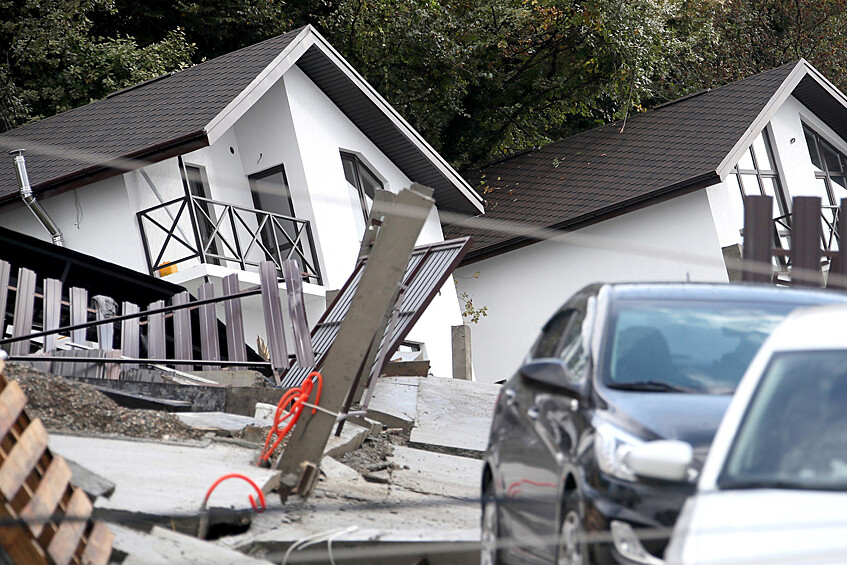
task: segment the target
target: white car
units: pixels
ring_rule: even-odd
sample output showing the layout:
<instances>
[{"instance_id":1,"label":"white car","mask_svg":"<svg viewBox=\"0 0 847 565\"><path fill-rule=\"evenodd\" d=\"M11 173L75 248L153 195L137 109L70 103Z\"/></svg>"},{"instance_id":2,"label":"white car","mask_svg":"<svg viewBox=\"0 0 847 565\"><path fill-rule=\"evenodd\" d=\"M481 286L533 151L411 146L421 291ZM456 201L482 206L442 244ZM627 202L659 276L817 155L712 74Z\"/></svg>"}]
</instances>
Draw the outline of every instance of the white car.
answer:
<instances>
[{"instance_id":1,"label":"white car","mask_svg":"<svg viewBox=\"0 0 847 565\"><path fill-rule=\"evenodd\" d=\"M828 306L794 312L775 330L749 366L720 425L698 481L697 492L685 504L675 526L665 557L667 564L792 563L847 563L847 330L847 306ZM691 447L679 441L650 442L632 449L625 459L634 472L642 477L657 480L685 481L690 473Z\"/></svg>"}]
</instances>

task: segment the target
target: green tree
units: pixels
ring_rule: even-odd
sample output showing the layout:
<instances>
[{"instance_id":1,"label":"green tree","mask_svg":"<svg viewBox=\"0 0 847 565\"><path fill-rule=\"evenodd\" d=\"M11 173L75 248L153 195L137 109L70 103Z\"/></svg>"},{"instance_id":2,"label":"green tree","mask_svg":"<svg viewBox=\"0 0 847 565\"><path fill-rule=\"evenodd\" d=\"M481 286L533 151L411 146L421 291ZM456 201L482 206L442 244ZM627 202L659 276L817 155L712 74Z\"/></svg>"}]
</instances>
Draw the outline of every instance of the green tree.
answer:
<instances>
[{"instance_id":1,"label":"green tree","mask_svg":"<svg viewBox=\"0 0 847 565\"><path fill-rule=\"evenodd\" d=\"M712 27L712 34L701 34L697 41L698 51L704 54L703 64L693 67L680 67L681 81L702 87L722 85L803 58L807 59L826 76L842 89L847 87L847 78L844 71L847 64L847 38L844 33L847 28L847 0L710 0L686 5L688 15L693 21L705 22Z\"/></svg>"},{"instance_id":2,"label":"green tree","mask_svg":"<svg viewBox=\"0 0 847 565\"><path fill-rule=\"evenodd\" d=\"M334 45L402 112L446 158L459 165L475 164L533 146L627 114L650 97L670 53L680 51L684 44L668 25L676 18L677 3L671 0L495 0L471 1L403 0L399 2L344 0L319 23Z\"/></svg>"},{"instance_id":3,"label":"green tree","mask_svg":"<svg viewBox=\"0 0 847 565\"><path fill-rule=\"evenodd\" d=\"M142 47L129 35L109 37L92 36L90 15L97 11L110 12L115 8L110 0L0 0L0 53L4 54L0 62L0 130L5 131L28 121L55 114L100 98L113 91L188 65L193 48L178 29L168 32L162 40Z\"/></svg>"}]
</instances>

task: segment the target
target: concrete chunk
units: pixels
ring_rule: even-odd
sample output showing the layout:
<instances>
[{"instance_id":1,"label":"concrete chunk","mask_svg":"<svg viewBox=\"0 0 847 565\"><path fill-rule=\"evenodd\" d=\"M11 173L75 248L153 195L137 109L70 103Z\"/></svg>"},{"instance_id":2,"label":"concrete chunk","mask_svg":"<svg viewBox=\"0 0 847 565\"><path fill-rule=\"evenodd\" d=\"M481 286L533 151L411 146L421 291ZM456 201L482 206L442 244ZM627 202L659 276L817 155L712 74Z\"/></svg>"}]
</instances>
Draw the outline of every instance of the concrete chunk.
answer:
<instances>
[{"instance_id":1,"label":"concrete chunk","mask_svg":"<svg viewBox=\"0 0 847 565\"><path fill-rule=\"evenodd\" d=\"M501 387L498 385L453 379L430 378L421 380L418 389L415 424L410 437L410 446L446 453L451 453L468 456L481 456L486 448L496 399Z\"/></svg>"},{"instance_id":2,"label":"concrete chunk","mask_svg":"<svg viewBox=\"0 0 847 565\"><path fill-rule=\"evenodd\" d=\"M418 388L422 377L385 377L377 379L373 396L368 407L368 418L378 421L391 428L401 428L408 432L414 424L417 407Z\"/></svg>"},{"instance_id":3,"label":"concrete chunk","mask_svg":"<svg viewBox=\"0 0 847 565\"><path fill-rule=\"evenodd\" d=\"M110 499L98 499L94 506L106 510L124 511L142 515L197 513L207 490L215 480L228 473L241 473L255 481L259 487L268 492L277 484L279 472L255 466L256 450L217 442L199 443L171 443L77 436L51 433L49 447L56 453L72 459L116 484L115 492ZM209 507L251 509L247 494L253 493L253 489L242 480L229 480L220 484L210 499Z\"/></svg>"},{"instance_id":4,"label":"concrete chunk","mask_svg":"<svg viewBox=\"0 0 847 565\"><path fill-rule=\"evenodd\" d=\"M186 565L206 565L210 563L225 563L235 565L270 565L270 562L254 558L228 548L160 527L154 527L150 533L141 532L124 526L109 524L109 528L115 535L113 548L127 554L124 565L153 565L179 563Z\"/></svg>"},{"instance_id":5,"label":"concrete chunk","mask_svg":"<svg viewBox=\"0 0 847 565\"><path fill-rule=\"evenodd\" d=\"M263 420L235 414L230 414L222 412L185 412L175 414L185 424L195 428L206 429L214 429L235 432L241 431L248 426L262 426L266 425Z\"/></svg>"},{"instance_id":6,"label":"concrete chunk","mask_svg":"<svg viewBox=\"0 0 847 565\"><path fill-rule=\"evenodd\" d=\"M370 430L347 422L344 426L340 437L336 437L333 432L327 443L323 453L323 457L339 457L344 454L359 448L362 445Z\"/></svg>"}]
</instances>

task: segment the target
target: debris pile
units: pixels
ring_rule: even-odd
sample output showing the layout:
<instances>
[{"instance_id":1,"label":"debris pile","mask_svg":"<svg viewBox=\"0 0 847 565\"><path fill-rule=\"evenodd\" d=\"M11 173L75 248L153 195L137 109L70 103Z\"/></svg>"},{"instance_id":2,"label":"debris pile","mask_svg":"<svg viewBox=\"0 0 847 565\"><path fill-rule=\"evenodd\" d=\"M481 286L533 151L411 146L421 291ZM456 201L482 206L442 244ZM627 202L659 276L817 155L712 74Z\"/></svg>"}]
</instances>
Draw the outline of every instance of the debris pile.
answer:
<instances>
[{"instance_id":1,"label":"debris pile","mask_svg":"<svg viewBox=\"0 0 847 565\"><path fill-rule=\"evenodd\" d=\"M48 430L64 432L82 432L92 434L113 434L137 438L164 439L201 439L205 432L187 426L171 413L148 410L129 409L120 406L90 385L74 382L61 377L50 375L21 364L7 363L4 373L10 379L18 381L27 397L27 408L33 417L40 417Z\"/></svg>"}]
</instances>

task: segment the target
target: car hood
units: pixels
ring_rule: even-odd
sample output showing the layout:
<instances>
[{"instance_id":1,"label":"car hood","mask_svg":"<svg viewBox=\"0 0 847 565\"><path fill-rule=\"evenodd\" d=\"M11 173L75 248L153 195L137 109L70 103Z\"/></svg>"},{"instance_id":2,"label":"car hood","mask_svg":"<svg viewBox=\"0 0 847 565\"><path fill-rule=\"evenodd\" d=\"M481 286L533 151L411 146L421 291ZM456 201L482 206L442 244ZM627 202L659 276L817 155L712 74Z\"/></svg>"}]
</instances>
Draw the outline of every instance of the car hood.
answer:
<instances>
[{"instance_id":1,"label":"car hood","mask_svg":"<svg viewBox=\"0 0 847 565\"><path fill-rule=\"evenodd\" d=\"M708 449L732 396L684 393L664 393L621 391L605 388L602 393L608 404L607 409L610 416L621 422L638 435L654 434L659 437L650 439L674 439L688 442L695 448Z\"/></svg>"},{"instance_id":2,"label":"car hood","mask_svg":"<svg viewBox=\"0 0 847 565\"><path fill-rule=\"evenodd\" d=\"M847 539L844 535L844 525L847 520L847 492L831 492L764 489L752 489L700 493L686 502L675 527L665 558L668 563L711 565L730 563L843 563L847 552Z\"/></svg>"}]
</instances>

